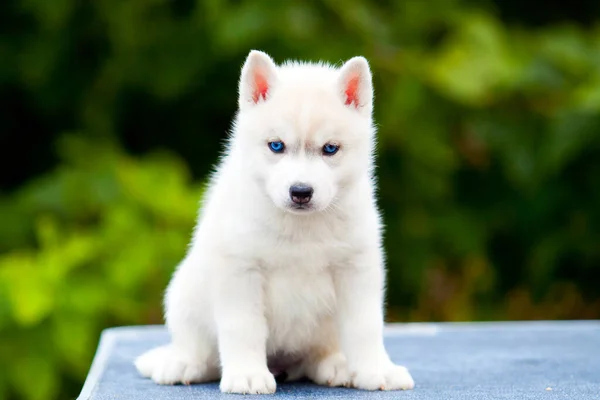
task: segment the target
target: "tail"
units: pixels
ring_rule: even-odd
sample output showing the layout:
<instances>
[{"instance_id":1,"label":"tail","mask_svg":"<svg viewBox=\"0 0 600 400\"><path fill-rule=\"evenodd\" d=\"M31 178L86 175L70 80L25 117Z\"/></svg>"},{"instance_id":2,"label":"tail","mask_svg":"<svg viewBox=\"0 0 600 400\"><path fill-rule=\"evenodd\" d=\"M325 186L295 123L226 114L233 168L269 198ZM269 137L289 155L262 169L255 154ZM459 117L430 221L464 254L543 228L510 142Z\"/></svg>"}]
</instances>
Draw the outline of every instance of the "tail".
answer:
<instances>
[{"instance_id":1,"label":"tail","mask_svg":"<svg viewBox=\"0 0 600 400\"><path fill-rule=\"evenodd\" d=\"M142 376L147 378L151 378L153 373L158 365L165 362L169 355L170 349L170 345L167 345L159 347L150 350L138 357L134 362L134 364L138 371Z\"/></svg>"}]
</instances>

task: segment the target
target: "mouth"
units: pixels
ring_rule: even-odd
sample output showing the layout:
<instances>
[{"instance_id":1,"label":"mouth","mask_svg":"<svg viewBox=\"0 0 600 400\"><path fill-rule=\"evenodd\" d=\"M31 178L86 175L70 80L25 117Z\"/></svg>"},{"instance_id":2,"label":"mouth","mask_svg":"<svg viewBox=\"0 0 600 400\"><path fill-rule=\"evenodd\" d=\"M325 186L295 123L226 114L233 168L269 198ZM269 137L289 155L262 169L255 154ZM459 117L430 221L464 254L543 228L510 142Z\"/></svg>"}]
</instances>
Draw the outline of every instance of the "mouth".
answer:
<instances>
[{"instance_id":1,"label":"mouth","mask_svg":"<svg viewBox=\"0 0 600 400\"><path fill-rule=\"evenodd\" d=\"M297 214L303 214L308 213L314 210L314 208L309 204L303 204L289 203L287 209L291 212Z\"/></svg>"}]
</instances>

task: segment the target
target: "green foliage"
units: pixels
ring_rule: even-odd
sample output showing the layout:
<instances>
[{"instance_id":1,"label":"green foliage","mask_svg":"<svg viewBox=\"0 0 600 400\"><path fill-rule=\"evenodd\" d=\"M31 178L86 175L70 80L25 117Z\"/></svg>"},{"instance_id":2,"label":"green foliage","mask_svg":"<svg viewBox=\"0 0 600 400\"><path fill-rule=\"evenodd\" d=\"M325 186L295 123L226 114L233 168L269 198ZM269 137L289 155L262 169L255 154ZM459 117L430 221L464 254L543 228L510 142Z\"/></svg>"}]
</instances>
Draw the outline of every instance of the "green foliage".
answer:
<instances>
[{"instance_id":1,"label":"green foliage","mask_svg":"<svg viewBox=\"0 0 600 400\"><path fill-rule=\"evenodd\" d=\"M27 116L42 121L59 140L59 166L0 199L0 364L12 366L0 379L0 399L9 396L26 399L63 398L77 394L102 328L114 325L161 322L160 298L172 270L185 252L201 193L195 182L204 180L234 112L239 68L250 48L264 49L278 61L290 58L338 62L360 53L370 60L375 79L377 120L380 134L378 169L381 203L385 216L389 274L389 319L414 320L600 318L600 179L600 28L563 24L533 29L506 25L485 3L461 0L309 2L154 0L106 0L98 2L28 0L10 4L12 35L0 36L0 85L14 87L26 101ZM165 146L173 147L182 158L162 153L140 156L126 154ZM65 136L65 126L81 133Z\"/></svg>"},{"instance_id":2,"label":"green foliage","mask_svg":"<svg viewBox=\"0 0 600 400\"><path fill-rule=\"evenodd\" d=\"M15 233L10 224L1 226L0 233L21 245L0 256L0 330L2 337L0 352L7 374L0 382L0 395L13 391L27 399L59 398L61 380L67 377L80 382L85 376L98 340L100 330L105 326L161 322L161 296L166 282L187 244L195 217L200 191L192 185L181 162L169 155L157 154L138 159L131 158L107 144L89 144L73 137L68 137L62 144L64 159L57 170L21 189L2 204L2 215L19 222L25 229Z\"/></svg>"}]
</instances>

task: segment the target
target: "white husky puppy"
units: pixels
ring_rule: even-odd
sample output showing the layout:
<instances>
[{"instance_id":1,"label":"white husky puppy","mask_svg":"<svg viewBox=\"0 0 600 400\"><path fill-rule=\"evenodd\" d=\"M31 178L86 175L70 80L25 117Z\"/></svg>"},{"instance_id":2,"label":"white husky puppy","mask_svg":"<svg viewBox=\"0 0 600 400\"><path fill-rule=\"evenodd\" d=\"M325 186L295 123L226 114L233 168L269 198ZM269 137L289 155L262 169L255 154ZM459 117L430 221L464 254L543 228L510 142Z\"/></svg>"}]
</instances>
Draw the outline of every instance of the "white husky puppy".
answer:
<instances>
[{"instance_id":1,"label":"white husky puppy","mask_svg":"<svg viewBox=\"0 0 600 400\"><path fill-rule=\"evenodd\" d=\"M376 203L373 170L375 131L372 119L373 95L371 72L365 57L354 57L339 68L327 65L291 62L278 66L263 52L251 51L243 67L239 84L239 109L226 153L211 181L188 253L175 272L165 295L166 321L173 343L148 351L134 362L140 373L160 384L195 383L220 379L220 391L234 393L273 393L276 389L275 375L280 373L289 380L307 377L318 384L374 390L411 389L415 385L407 369L392 362L384 348L383 337L384 258L381 240L382 228Z\"/></svg>"}]
</instances>

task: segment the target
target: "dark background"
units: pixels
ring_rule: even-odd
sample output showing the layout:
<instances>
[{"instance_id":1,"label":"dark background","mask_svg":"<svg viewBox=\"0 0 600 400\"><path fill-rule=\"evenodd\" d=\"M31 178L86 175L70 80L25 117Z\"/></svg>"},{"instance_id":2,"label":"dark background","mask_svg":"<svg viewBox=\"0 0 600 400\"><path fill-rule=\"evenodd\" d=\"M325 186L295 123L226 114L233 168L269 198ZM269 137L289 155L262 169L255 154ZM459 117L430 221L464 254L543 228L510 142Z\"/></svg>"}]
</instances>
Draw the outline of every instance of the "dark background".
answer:
<instances>
[{"instance_id":1,"label":"dark background","mask_svg":"<svg viewBox=\"0 0 600 400\"><path fill-rule=\"evenodd\" d=\"M552 1L368 0L332 1L101 0L89 3L73 0L8 0L0 3L0 361L0 399L60 399L77 397L102 329L113 325L161 323L160 297L172 271L184 253L202 193L202 183L216 161L236 109L238 73L249 49L264 49L279 63L289 58L338 62L359 54L368 57L374 74L376 95L375 115L379 128L378 180L385 221L389 275L389 321L441 321L515 319L571 319L600 317L600 4L594 0Z\"/></svg>"}]
</instances>

